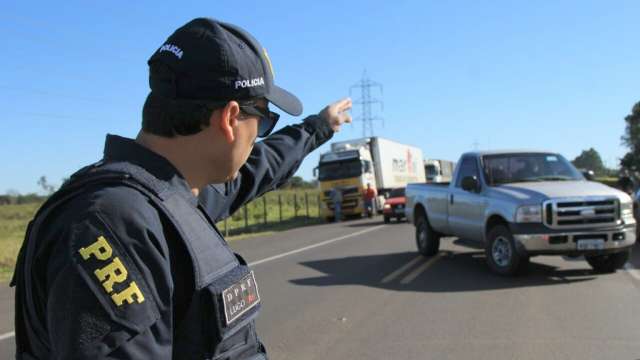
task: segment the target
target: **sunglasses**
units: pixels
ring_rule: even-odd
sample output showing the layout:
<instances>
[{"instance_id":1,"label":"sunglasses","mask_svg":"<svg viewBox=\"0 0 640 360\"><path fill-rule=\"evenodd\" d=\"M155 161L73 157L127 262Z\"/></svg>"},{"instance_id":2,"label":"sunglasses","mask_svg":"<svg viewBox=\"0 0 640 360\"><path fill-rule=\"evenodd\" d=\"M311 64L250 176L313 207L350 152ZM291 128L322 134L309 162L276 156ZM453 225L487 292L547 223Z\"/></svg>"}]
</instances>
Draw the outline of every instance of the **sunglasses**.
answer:
<instances>
[{"instance_id":1,"label":"sunglasses","mask_svg":"<svg viewBox=\"0 0 640 360\"><path fill-rule=\"evenodd\" d=\"M258 106L252 102L244 102L239 105L240 109L246 114L259 117L258 132L258 137L266 137L271 133L275 126L280 116L280 115L271 111L267 108L263 108Z\"/></svg>"}]
</instances>

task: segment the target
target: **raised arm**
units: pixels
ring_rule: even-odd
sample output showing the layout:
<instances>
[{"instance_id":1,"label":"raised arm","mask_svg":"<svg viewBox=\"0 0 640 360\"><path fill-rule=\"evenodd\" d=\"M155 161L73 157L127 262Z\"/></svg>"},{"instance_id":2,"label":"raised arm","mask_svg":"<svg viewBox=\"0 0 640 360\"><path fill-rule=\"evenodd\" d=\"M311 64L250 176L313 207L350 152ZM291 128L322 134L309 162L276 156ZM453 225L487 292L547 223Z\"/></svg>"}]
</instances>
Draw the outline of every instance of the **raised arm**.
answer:
<instances>
[{"instance_id":1,"label":"raised arm","mask_svg":"<svg viewBox=\"0 0 640 360\"><path fill-rule=\"evenodd\" d=\"M328 106L317 115L309 116L300 124L285 127L255 145L249 158L235 179L225 184L210 185L200 192L200 202L215 222L229 216L243 205L266 192L277 188L285 183L293 175L307 155L330 139L335 131L339 131L340 125L346 122L351 122L351 116L346 112L351 106L351 99L344 99Z\"/></svg>"}]
</instances>

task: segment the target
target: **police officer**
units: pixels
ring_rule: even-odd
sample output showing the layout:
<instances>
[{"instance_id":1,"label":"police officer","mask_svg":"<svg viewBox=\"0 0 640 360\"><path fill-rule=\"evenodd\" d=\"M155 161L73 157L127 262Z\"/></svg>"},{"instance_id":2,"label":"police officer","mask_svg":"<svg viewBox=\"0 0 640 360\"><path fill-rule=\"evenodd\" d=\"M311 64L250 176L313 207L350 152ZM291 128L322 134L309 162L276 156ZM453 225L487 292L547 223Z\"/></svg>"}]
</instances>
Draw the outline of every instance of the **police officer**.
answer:
<instances>
[{"instance_id":1,"label":"police officer","mask_svg":"<svg viewBox=\"0 0 640 360\"><path fill-rule=\"evenodd\" d=\"M348 98L328 106L319 115L309 116L300 124L285 127L269 136L279 117L269 109L269 103L294 116L301 115L302 106L298 98L273 84L273 69L266 52L253 37L237 26L199 17L175 31L149 60L151 91L143 107L142 129L136 140L107 135L103 160L80 170L46 202L29 225L12 283L16 288L16 342L18 359L266 359L266 352L255 332L255 319L262 303L254 275L242 257L232 252L214 225L254 198L287 182L306 155L331 138L343 123L352 121L346 111L352 106ZM267 137L256 144L256 137Z\"/></svg>"}]
</instances>

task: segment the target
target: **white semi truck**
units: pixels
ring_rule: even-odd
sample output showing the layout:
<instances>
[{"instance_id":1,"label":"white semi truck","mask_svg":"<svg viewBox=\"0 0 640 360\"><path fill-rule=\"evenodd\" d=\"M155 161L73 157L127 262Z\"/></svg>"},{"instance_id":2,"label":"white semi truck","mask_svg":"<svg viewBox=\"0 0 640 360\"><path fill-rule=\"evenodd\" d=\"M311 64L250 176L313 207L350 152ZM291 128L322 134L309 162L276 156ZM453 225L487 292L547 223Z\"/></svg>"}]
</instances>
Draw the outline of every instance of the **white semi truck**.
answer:
<instances>
[{"instance_id":1,"label":"white semi truck","mask_svg":"<svg viewBox=\"0 0 640 360\"><path fill-rule=\"evenodd\" d=\"M455 162L450 161L446 160L434 159L428 159L424 161L427 182L433 182L437 183L444 182L450 182L455 168Z\"/></svg>"},{"instance_id":2,"label":"white semi truck","mask_svg":"<svg viewBox=\"0 0 640 360\"><path fill-rule=\"evenodd\" d=\"M339 142L331 143L331 151L321 155L317 171L318 179L320 183L323 215L327 220L334 220L333 205L329 196L332 189L337 189L341 191L343 196L342 207L342 215L355 217L364 214L363 193L368 183L378 191L379 197L374 205L379 213L382 209L384 201L381 197L395 188L405 187L409 183L426 181L421 148L399 143L379 137L369 137Z\"/></svg>"}]
</instances>

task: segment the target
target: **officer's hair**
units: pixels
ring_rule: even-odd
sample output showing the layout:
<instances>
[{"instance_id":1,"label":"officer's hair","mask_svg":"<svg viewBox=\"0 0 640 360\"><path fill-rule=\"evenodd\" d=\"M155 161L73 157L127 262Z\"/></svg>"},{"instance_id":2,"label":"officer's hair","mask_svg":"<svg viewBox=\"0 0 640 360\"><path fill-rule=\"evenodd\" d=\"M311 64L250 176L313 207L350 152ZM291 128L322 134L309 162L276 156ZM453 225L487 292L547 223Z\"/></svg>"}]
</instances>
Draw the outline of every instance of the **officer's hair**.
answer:
<instances>
[{"instance_id":1,"label":"officer's hair","mask_svg":"<svg viewBox=\"0 0 640 360\"><path fill-rule=\"evenodd\" d=\"M172 138L178 135L182 136L193 135L208 127L210 123L209 120L214 109L210 106L204 103L166 98L150 93L147 98L143 107L142 126L142 130L149 133L169 138Z\"/></svg>"},{"instance_id":2,"label":"officer's hair","mask_svg":"<svg viewBox=\"0 0 640 360\"><path fill-rule=\"evenodd\" d=\"M192 135L198 133L209 126L209 120L213 111L217 108L222 107L222 105L212 106L211 103L189 100L175 99L161 96L151 92L148 96L143 107L142 122L142 130L149 133L165 137L172 138L178 135L183 136ZM159 64L155 64L150 67L150 72L155 76L169 77L173 75L167 67Z\"/></svg>"}]
</instances>

